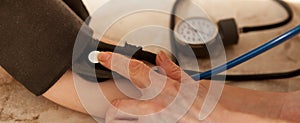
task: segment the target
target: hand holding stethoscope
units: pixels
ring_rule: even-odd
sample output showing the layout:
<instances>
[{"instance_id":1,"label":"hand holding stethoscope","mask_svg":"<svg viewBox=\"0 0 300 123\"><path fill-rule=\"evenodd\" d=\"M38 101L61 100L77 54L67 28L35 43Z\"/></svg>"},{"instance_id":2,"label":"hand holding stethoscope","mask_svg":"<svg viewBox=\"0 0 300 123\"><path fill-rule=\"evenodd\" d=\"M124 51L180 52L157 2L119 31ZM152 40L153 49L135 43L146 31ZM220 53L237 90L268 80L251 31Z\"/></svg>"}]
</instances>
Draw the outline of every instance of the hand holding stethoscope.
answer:
<instances>
[{"instance_id":1,"label":"hand holding stethoscope","mask_svg":"<svg viewBox=\"0 0 300 123\"><path fill-rule=\"evenodd\" d=\"M158 73L142 62L134 59L130 59L122 55L109 52L101 52L98 58L101 64L131 80L132 83L141 91L142 95L141 99L117 99L112 102L112 106L108 111L105 118L107 123L123 122L134 123L157 123L161 122L170 123L176 122L183 123L196 123L200 122L200 115L200 110L205 110L202 106L203 103L208 90L207 86L194 80L177 66L165 53L161 52L157 54L156 62L159 68ZM221 105L217 105L213 113L208 117L201 121L202 122L208 121L211 122L215 122L220 114L225 110ZM125 66L129 62L128 67L119 67L121 66Z\"/></svg>"}]
</instances>

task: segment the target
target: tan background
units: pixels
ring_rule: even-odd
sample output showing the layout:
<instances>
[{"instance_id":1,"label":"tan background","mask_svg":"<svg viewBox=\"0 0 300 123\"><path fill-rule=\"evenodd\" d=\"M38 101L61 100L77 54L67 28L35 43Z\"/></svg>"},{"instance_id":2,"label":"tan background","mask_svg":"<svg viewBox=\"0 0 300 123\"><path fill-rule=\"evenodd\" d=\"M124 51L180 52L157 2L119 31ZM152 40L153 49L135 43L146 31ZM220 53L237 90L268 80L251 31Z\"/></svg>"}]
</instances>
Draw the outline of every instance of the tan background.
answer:
<instances>
[{"instance_id":1,"label":"tan background","mask_svg":"<svg viewBox=\"0 0 300 123\"><path fill-rule=\"evenodd\" d=\"M51 102L42 97L36 97L25 89L25 88L12 78L2 69L0 69L0 122L22 122L26 123L45 122L50 122L79 123L84 122L91 123L95 121L89 116L66 109ZM246 1L242 0L205 0L197 2L201 5L203 5L211 17L216 20L232 17L235 17L239 26L254 25L280 21L282 19L286 16L284 11L276 4L269 0L250 0ZM285 71L300 68L300 48L300 35L260 56L229 71L228 73L259 73L281 71ZM294 18L293 22L286 26L273 30L249 33L240 35L240 43L236 46L231 47L227 49L227 58L231 59L271 39L277 35L300 23L300 1L295 0L288 1L294 12ZM231 85L259 90L280 91L291 91L300 90L299 77L287 79L241 83L230 83ZM126 30L121 30L113 29L105 36L116 40L119 38L117 34L126 32ZM131 24L130 19L129 22L120 23L119 27L125 27ZM168 22L168 17L163 17L159 19L164 23ZM103 4L105 0L99 0L97 4ZM96 8L96 6L91 6L92 10ZM165 38L161 36L156 39Z\"/></svg>"}]
</instances>

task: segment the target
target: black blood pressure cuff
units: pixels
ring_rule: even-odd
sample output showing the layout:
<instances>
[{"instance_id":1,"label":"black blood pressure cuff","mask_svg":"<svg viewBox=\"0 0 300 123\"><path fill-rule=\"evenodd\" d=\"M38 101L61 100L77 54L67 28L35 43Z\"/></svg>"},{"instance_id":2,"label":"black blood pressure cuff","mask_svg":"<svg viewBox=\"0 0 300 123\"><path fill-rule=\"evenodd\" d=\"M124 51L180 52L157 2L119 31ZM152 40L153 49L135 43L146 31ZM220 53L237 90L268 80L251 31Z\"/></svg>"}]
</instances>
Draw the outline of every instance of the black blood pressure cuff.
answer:
<instances>
[{"instance_id":1,"label":"black blood pressure cuff","mask_svg":"<svg viewBox=\"0 0 300 123\"><path fill-rule=\"evenodd\" d=\"M66 71L72 67L74 72L86 79L90 80L94 80L96 74L96 82L107 80L112 78L112 72L99 64L93 64L88 61L88 55L92 50L105 51L113 51L125 55L132 56L132 52L134 58L149 61L154 64L156 55L151 53L142 51L142 47L137 47L127 44L124 46L116 48L116 46L106 44L92 38L93 32L87 25L83 24L83 19L86 18L87 14L77 14L85 11L77 11L76 14L62 0L2 0L0 7L0 65L11 75L33 93L37 95L40 95L47 91ZM68 1L75 2L70 0L63 0L66 2ZM75 40L77 44L75 45Z\"/></svg>"},{"instance_id":2,"label":"black blood pressure cuff","mask_svg":"<svg viewBox=\"0 0 300 123\"><path fill-rule=\"evenodd\" d=\"M37 95L41 95L51 87L67 70L71 68L73 46L78 32L82 24L82 20L61 0L2 0L0 6L0 65L10 74L32 92Z\"/></svg>"}]
</instances>

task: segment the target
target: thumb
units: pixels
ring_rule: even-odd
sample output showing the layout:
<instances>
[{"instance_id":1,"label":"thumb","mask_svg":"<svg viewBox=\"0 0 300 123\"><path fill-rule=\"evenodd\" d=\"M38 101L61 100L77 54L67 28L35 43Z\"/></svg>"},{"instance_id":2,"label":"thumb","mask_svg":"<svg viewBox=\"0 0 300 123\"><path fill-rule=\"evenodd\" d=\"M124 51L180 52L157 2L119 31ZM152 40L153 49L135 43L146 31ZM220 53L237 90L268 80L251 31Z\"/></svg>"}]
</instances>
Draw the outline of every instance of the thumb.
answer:
<instances>
[{"instance_id":1,"label":"thumb","mask_svg":"<svg viewBox=\"0 0 300 123\"><path fill-rule=\"evenodd\" d=\"M142 115L145 115L153 113L159 111L159 106L155 106L154 103L149 102L151 101L144 101L128 99L118 99L113 101L112 100L112 105L108 110L106 113L106 115L105 119L106 123L113 123L117 122L124 123L138 123L140 119L138 118Z\"/></svg>"}]
</instances>

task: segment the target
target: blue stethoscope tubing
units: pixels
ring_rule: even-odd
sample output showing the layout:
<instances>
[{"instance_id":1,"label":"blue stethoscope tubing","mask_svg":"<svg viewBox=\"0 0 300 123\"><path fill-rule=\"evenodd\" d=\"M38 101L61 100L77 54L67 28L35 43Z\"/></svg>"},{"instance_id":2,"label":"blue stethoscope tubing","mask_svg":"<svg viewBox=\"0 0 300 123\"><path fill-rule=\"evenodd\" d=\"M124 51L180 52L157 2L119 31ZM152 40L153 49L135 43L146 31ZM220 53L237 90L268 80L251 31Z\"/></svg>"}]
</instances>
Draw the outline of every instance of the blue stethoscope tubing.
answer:
<instances>
[{"instance_id":1,"label":"blue stethoscope tubing","mask_svg":"<svg viewBox=\"0 0 300 123\"><path fill-rule=\"evenodd\" d=\"M210 78L215 75L230 69L253 58L267 51L284 42L295 36L300 33L300 25L299 25L294 28L281 35L262 45L240 56L226 63L214 68L210 70L205 71L205 72L192 75L190 76L195 80L200 80Z\"/></svg>"}]
</instances>

